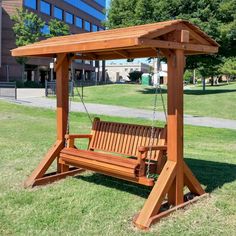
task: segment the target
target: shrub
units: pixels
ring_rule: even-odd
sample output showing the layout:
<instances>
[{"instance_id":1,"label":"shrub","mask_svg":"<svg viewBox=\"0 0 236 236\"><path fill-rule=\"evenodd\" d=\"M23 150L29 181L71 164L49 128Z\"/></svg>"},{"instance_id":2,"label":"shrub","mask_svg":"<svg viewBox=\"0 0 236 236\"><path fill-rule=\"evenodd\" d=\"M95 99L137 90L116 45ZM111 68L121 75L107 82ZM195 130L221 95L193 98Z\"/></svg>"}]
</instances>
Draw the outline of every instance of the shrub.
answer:
<instances>
[{"instance_id":1,"label":"shrub","mask_svg":"<svg viewBox=\"0 0 236 236\"><path fill-rule=\"evenodd\" d=\"M132 71L134 72L130 72L128 78L129 76L129 78L131 82L136 82L137 84L140 80L143 73L144 72L138 71Z\"/></svg>"}]
</instances>

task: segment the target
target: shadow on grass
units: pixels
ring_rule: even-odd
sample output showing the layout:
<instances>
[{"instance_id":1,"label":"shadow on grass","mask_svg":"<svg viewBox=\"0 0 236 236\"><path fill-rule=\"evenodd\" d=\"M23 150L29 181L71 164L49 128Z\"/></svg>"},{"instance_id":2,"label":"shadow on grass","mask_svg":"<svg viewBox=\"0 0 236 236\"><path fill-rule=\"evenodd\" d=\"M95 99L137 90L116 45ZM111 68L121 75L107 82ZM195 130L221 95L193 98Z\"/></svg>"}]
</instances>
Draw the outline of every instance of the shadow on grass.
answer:
<instances>
[{"instance_id":1,"label":"shadow on grass","mask_svg":"<svg viewBox=\"0 0 236 236\"><path fill-rule=\"evenodd\" d=\"M221 188L224 184L232 182L236 180L236 165L224 163L209 161L193 159L184 159L193 172L195 176L196 176L200 183L206 186L206 192L210 193L211 192L218 188ZM149 187L143 186L125 181L121 180L111 177L96 173L88 176L80 176L76 177L84 181L89 182L111 188L116 189L120 191L124 191L145 198L147 198L151 190Z\"/></svg>"},{"instance_id":2,"label":"shadow on grass","mask_svg":"<svg viewBox=\"0 0 236 236\"><path fill-rule=\"evenodd\" d=\"M229 183L230 183L236 180L236 165L232 164L217 162L203 160L191 159L185 159L186 162L189 166L201 184L205 185L206 187L206 192L211 192L218 188L221 188L224 184Z\"/></svg>"},{"instance_id":3,"label":"shadow on grass","mask_svg":"<svg viewBox=\"0 0 236 236\"><path fill-rule=\"evenodd\" d=\"M118 179L113 177L107 176L101 174L95 173L91 174L93 175L85 176L77 176L76 178L82 179L84 181L99 185L100 185L114 189L121 191L128 192L135 195L139 196L143 198L147 198L150 193L151 189L151 188L137 184L123 180Z\"/></svg>"},{"instance_id":4,"label":"shadow on grass","mask_svg":"<svg viewBox=\"0 0 236 236\"><path fill-rule=\"evenodd\" d=\"M236 89L212 89L208 90L207 87L205 91L204 91L200 88L198 89L188 90L184 90L184 94L187 95L205 95L218 94L227 93L236 92ZM138 92L145 94L155 94L155 89L153 88L145 88L142 90L138 90ZM167 89L164 89L163 87L162 92L164 94L168 93L167 92Z\"/></svg>"}]
</instances>

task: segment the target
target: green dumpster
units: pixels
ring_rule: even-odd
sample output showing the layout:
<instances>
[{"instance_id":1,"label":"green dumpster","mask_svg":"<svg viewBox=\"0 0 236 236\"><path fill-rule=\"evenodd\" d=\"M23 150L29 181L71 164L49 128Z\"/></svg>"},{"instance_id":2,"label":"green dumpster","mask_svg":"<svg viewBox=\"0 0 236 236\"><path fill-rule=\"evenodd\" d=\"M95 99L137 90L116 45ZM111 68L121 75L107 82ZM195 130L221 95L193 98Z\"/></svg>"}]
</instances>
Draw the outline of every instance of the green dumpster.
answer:
<instances>
[{"instance_id":1,"label":"green dumpster","mask_svg":"<svg viewBox=\"0 0 236 236\"><path fill-rule=\"evenodd\" d=\"M142 74L141 80L141 84L145 86L150 86L151 84L151 78L150 74L146 73Z\"/></svg>"}]
</instances>

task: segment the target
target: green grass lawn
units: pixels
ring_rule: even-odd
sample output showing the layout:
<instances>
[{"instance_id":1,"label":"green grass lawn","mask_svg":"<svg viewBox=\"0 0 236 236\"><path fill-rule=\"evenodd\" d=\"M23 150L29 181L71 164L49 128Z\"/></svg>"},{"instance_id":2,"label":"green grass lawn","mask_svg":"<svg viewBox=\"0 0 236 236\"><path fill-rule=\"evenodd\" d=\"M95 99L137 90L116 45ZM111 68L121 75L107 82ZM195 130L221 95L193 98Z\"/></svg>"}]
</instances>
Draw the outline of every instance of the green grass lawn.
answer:
<instances>
[{"instance_id":1,"label":"green grass lawn","mask_svg":"<svg viewBox=\"0 0 236 236\"><path fill-rule=\"evenodd\" d=\"M189 165L207 191L211 193L211 197L198 202L184 210L180 210L153 227L149 232L138 231L131 224L132 217L141 209L148 194L149 189L91 172L87 172L76 178L71 177L53 184L32 189L24 189L22 183L36 166L43 155L55 141L55 111L25 107L11 104L0 101L0 151L0 235L86 235L125 235L235 235L236 223L236 132L231 130L185 126L185 154L186 160ZM89 132L90 126L85 114L71 113L72 132ZM106 120L145 124L150 121L109 117L101 117Z\"/></svg>"},{"instance_id":2,"label":"green grass lawn","mask_svg":"<svg viewBox=\"0 0 236 236\"><path fill-rule=\"evenodd\" d=\"M185 90L184 102L185 114L201 116L206 116L223 118L232 119L236 119L236 107L235 103L236 97L236 83L233 83L229 85L215 86L208 86L205 92L202 91L202 87L191 87L191 89ZM85 102L92 103L115 105L138 108L148 109L152 109L153 105L154 95L154 91L153 87L143 86L139 85L125 84L117 84L113 85L110 85L87 87L84 88L84 98ZM162 112L162 107L161 100L159 94L158 106L158 110ZM164 96L166 101L166 92L164 89ZM78 100L78 96L74 99Z\"/></svg>"}]
</instances>

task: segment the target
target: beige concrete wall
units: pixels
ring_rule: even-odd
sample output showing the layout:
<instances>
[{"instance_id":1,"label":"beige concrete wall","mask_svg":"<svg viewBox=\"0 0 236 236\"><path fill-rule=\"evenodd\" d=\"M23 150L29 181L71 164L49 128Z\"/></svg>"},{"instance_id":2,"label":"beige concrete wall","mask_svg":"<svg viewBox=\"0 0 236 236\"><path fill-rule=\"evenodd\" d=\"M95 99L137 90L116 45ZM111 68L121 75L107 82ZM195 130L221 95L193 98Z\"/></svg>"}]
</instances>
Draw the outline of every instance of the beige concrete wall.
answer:
<instances>
[{"instance_id":1,"label":"beige concrete wall","mask_svg":"<svg viewBox=\"0 0 236 236\"><path fill-rule=\"evenodd\" d=\"M123 64L112 64L106 65L106 70L110 80L113 82L117 82L121 79L126 80L128 80L128 76L130 72L135 71L141 71L144 73L149 73L152 67L150 65L143 63L125 63Z\"/></svg>"}]
</instances>

